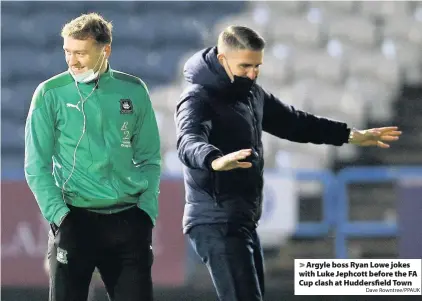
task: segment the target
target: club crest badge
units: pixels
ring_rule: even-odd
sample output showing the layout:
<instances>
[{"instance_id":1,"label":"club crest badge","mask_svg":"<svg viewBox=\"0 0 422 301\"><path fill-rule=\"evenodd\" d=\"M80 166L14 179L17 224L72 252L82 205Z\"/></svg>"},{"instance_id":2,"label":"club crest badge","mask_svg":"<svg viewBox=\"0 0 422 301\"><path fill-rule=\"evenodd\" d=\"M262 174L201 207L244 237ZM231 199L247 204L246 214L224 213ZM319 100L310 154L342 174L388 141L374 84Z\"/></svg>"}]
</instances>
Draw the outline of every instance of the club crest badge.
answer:
<instances>
[{"instance_id":1,"label":"club crest badge","mask_svg":"<svg viewBox=\"0 0 422 301\"><path fill-rule=\"evenodd\" d=\"M57 249L57 255L56 257L57 261L63 264L68 264L67 253L67 251L59 247Z\"/></svg>"},{"instance_id":2,"label":"club crest badge","mask_svg":"<svg viewBox=\"0 0 422 301\"><path fill-rule=\"evenodd\" d=\"M120 99L120 113L123 114L133 114L133 105L131 100L129 99Z\"/></svg>"}]
</instances>

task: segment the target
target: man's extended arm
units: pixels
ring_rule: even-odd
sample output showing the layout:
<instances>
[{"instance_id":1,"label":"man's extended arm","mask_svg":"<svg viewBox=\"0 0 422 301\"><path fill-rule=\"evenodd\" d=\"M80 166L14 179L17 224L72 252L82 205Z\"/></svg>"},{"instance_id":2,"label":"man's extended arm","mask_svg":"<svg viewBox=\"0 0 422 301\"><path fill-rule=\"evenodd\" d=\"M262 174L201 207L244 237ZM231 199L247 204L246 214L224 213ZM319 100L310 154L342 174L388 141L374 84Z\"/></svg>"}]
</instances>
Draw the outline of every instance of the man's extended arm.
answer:
<instances>
[{"instance_id":1,"label":"man's extended arm","mask_svg":"<svg viewBox=\"0 0 422 301\"><path fill-rule=\"evenodd\" d=\"M263 130L280 138L286 139L291 141L303 143L328 144L339 146L348 142L350 132L350 128L344 123L313 115L296 109L283 103L273 95L264 91L264 102L263 125Z\"/></svg>"}]
</instances>

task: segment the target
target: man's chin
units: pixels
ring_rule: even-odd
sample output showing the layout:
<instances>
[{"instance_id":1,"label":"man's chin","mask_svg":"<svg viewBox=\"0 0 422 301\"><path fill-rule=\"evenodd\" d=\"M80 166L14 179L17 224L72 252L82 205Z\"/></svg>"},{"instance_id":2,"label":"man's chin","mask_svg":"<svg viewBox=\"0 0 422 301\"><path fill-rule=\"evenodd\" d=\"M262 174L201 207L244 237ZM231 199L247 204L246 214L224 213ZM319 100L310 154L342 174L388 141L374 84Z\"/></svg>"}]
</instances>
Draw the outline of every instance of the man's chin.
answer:
<instances>
[{"instance_id":1,"label":"man's chin","mask_svg":"<svg viewBox=\"0 0 422 301\"><path fill-rule=\"evenodd\" d=\"M76 75L79 74L83 73L86 71L83 69L75 69L71 68L72 73Z\"/></svg>"}]
</instances>

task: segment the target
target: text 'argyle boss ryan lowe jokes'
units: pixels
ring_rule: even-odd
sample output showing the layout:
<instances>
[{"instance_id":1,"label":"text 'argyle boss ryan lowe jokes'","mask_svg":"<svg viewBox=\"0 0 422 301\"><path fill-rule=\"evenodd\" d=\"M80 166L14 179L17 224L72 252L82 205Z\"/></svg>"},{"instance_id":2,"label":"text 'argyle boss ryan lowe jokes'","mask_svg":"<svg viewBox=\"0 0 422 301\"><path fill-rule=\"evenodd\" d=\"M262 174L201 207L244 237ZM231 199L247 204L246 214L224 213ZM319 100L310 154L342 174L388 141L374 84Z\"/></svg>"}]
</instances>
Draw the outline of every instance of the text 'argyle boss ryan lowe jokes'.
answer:
<instances>
[{"instance_id":1,"label":"text 'argyle boss ryan lowe jokes'","mask_svg":"<svg viewBox=\"0 0 422 301\"><path fill-rule=\"evenodd\" d=\"M404 260L398 259L295 259L295 276L294 283L295 295L421 295L421 287L422 283L421 270L421 259L408 259Z\"/></svg>"}]
</instances>

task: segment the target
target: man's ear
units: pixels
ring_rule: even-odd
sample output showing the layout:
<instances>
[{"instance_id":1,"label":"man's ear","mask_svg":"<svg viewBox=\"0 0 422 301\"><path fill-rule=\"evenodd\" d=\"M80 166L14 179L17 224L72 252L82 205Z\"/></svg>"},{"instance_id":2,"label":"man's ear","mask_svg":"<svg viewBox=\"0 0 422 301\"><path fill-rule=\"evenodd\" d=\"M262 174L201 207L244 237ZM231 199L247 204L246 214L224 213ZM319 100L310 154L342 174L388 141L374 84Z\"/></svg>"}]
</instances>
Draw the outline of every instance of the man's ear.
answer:
<instances>
[{"instance_id":1,"label":"man's ear","mask_svg":"<svg viewBox=\"0 0 422 301\"><path fill-rule=\"evenodd\" d=\"M104 54L106 59L108 59L110 57L111 53L111 45L109 44L110 45L106 45L104 48Z\"/></svg>"},{"instance_id":2,"label":"man's ear","mask_svg":"<svg viewBox=\"0 0 422 301\"><path fill-rule=\"evenodd\" d=\"M217 58L221 65L225 65L223 64L224 58L224 54L220 53L218 53L217 56Z\"/></svg>"}]
</instances>

